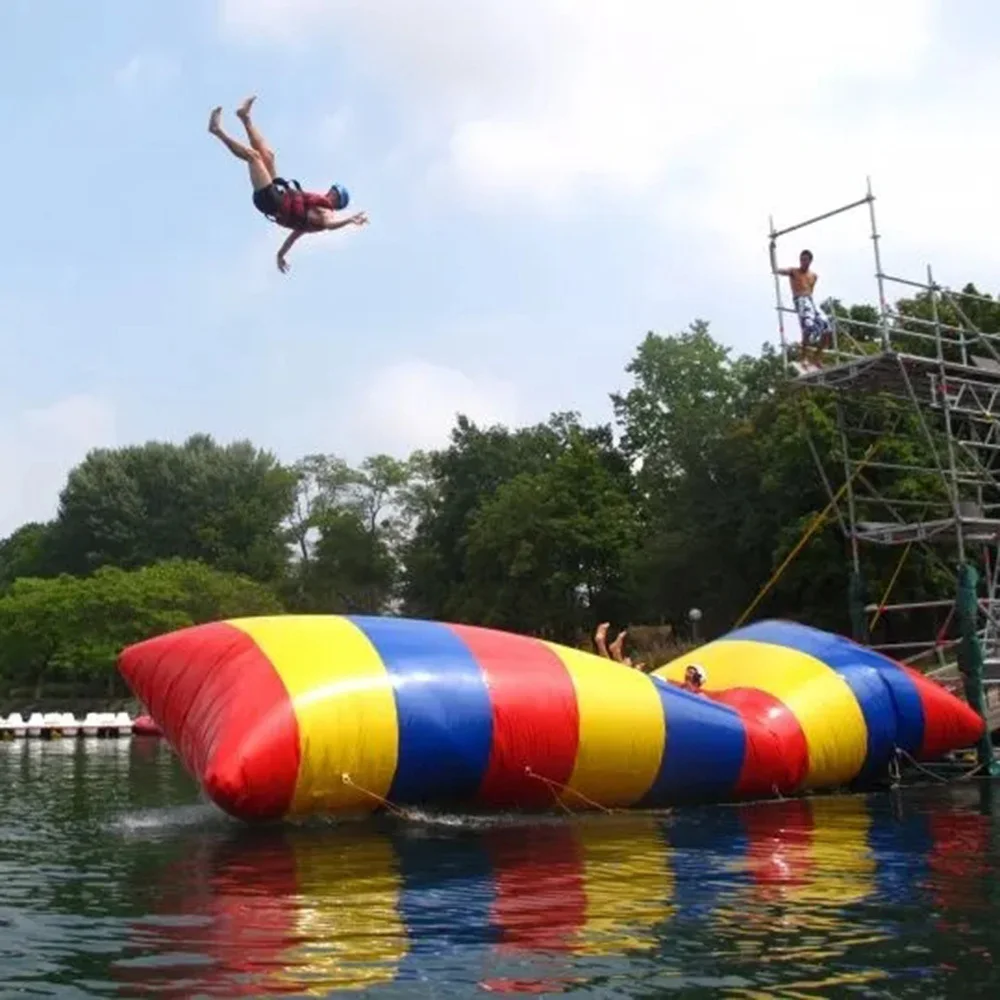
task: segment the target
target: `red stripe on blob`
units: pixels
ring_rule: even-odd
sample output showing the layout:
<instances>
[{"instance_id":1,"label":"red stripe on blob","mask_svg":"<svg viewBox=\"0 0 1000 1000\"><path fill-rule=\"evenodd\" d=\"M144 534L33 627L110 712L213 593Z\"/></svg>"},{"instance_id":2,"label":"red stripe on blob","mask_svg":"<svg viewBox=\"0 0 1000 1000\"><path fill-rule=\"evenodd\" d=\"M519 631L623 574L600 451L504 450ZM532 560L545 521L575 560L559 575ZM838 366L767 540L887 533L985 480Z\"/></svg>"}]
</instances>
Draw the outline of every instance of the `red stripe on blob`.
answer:
<instances>
[{"instance_id":1,"label":"red stripe on blob","mask_svg":"<svg viewBox=\"0 0 1000 1000\"><path fill-rule=\"evenodd\" d=\"M713 699L734 709L744 722L747 735L746 752L742 769L734 791L738 795L771 794L776 787L781 793L789 793L797 789L807 777L809 762L808 746L804 732L791 710L777 698L755 689L734 688L710 694Z\"/></svg>"},{"instance_id":2,"label":"red stripe on blob","mask_svg":"<svg viewBox=\"0 0 1000 1000\"><path fill-rule=\"evenodd\" d=\"M294 794L300 763L299 732L292 704L278 673L248 635L227 623L212 623L160 636L125 649L119 657L119 671L192 773L219 807L242 819L278 818L287 812Z\"/></svg>"},{"instance_id":3,"label":"red stripe on blob","mask_svg":"<svg viewBox=\"0 0 1000 1000\"><path fill-rule=\"evenodd\" d=\"M985 722L968 704L937 683L911 667L899 664L916 688L923 708L924 720L924 736L919 755L921 759L934 759L952 750L971 746L979 740L985 730Z\"/></svg>"},{"instance_id":4,"label":"red stripe on blob","mask_svg":"<svg viewBox=\"0 0 1000 1000\"><path fill-rule=\"evenodd\" d=\"M462 639L482 669L491 701L493 717L492 745L488 767L477 796L482 805L509 808L530 808L547 806L570 778L575 764L579 738L579 714L573 682L566 668L555 653L537 640L468 626L453 625L454 632Z\"/></svg>"}]
</instances>

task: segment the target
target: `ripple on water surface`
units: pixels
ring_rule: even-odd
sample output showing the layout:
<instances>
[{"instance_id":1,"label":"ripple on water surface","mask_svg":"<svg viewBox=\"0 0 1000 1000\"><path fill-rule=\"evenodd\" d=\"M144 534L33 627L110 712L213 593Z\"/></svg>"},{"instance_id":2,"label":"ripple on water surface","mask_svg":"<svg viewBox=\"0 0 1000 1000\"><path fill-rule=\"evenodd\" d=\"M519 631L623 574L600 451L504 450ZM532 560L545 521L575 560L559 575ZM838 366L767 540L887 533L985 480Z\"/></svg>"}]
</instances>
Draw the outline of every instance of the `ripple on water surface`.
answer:
<instances>
[{"instance_id":1,"label":"ripple on water surface","mask_svg":"<svg viewBox=\"0 0 1000 1000\"><path fill-rule=\"evenodd\" d=\"M992 963L1000 917L997 809L987 786L967 785L871 797L837 797L645 814L524 817L466 817L421 813L406 821L312 822L251 831L205 803L163 743L138 740L0 743L0 981L9 992L62 997L326 996L365 989L373 995L456 997L502 992L623 996L882 996L976 995L997 985Z\"/></svg>"}]
</instances>

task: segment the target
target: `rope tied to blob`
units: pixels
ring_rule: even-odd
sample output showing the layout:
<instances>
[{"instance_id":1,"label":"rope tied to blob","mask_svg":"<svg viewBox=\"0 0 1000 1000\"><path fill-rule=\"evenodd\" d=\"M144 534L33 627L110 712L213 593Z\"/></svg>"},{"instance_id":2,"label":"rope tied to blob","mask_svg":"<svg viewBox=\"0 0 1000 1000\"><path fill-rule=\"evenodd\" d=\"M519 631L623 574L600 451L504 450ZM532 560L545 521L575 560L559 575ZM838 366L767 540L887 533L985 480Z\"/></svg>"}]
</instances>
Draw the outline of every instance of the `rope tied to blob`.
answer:
<instances>
[{"instance_id":1,"label":"rope tied to blob","mask_svg":"<svg viewBox=\"0 0 1000 1000\"><path fill-rule=\"evenodd\" d=\"M393 814L403 818L412 818L410 813L400 807L396 806L384 797L360 785L354 781L349 774L345 772L341 775L342 783L357 791L380 804Z\"/></svg>"},{"instance_id":2,"label":"rope tied to blob","mask_svg":"<svg viewBox=\"0 0 1000 1000\"><path fill-rule=\"evenodd\" d=\"M544 783L556 792L556 801L571 815L572 811L561 798L562 793L569 792L588 805L607 814L613 814L613 810L589 798L582 793L562 783L554 781L534 771L530 765L526 765L524 773L528 776Z\"/></svg>"}]
</instances>

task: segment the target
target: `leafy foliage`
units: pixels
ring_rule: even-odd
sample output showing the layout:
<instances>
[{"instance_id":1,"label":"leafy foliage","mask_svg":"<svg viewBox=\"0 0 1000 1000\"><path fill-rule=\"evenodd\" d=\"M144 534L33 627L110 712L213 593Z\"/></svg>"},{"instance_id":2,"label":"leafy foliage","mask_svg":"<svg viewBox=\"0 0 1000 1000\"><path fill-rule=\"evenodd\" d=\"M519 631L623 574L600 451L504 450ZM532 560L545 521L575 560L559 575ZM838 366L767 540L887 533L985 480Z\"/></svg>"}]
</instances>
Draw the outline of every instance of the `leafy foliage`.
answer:
<instances>
[{"instance_id":1,"label":"leafy foliage","mask_svg":"<svg viewBox=\"0 0 1000 1000\"><path fill-rule=\"evenodd\" d=\"M130 571L106 565L85 579L64 574L48 579L20 578L0 599L0 680L8 684L42 684L45 680L86 681L114 678L114 661L123 646L163 632L221 618L279 612L282 607L268 588L247 578L214 570L200 563L174 560Z\"/></svg>"},{"instance_id":2,"label":"leafy foliage","mask_svg":"<svg viewBox=\"0 0 1000 1000\"><path fill-rule=\"evenodd\" d=\"M195 435L182 445L154 443L115 450L94 450L71 474L61 495L59 513L52 532L55 561L63 571L82 575L107 564L132 569L168 558L198 559L225 571L243 573L262 581L277 581L283 572L286 552L278 530L291 511L295 481L293 473L279 465L274 457L242 441L222 448L206 435Z\"/></svg>"}]
</instances>

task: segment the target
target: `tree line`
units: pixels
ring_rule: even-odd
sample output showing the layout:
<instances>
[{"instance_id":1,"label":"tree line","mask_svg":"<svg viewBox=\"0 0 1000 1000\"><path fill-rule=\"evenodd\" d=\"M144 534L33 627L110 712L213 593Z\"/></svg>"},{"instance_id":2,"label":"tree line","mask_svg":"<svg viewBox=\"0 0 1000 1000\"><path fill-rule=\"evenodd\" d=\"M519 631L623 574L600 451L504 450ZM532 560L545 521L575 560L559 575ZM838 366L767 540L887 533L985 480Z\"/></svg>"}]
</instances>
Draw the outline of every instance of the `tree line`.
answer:
<instances>
[{"instance_id":1,"label":"tree line","mask_svg":"<svg viewBox=\"0 0 1000 1000\"><path fill-rule=\"evenodd\" d=\"M821 470L832 484L844 481L833 402L822 394L789 392L777 349L766 343L757 356L735 355L700 320L675 335L646 334L625 370L626 388L611 395L612 422L588 425L575 413L556 413L534 427L481 426L459 415L446 447L401 459L377 454L354 467L336 455L309 455L290 465L246 441L222 445L208 436L93 451L69 473L51 522L25 524L0 542L0 687L35 687L66 681L114 687L114 658L122 646L168 629L238 615L284 612L394 614L476 623L578 644L603 620L621 627L662 625L683 633L691 607L701 608L706 638L730 628L829 501ZM834 518L829 518L754 611L848 632L848 545ZM931 597L951 594L951 577L931 555L917 551L900 574L893 551L870 549L862 554L871 597L894 575L911 596ZM926 450L914 418L885 401L885 416L904 428L884 449L888 465ZM880 486L931 498L943 488L934 476L880 471ZM860 344L871 344L875 309L829 303ZM981 329L1000 331L1000 308L969 301ZM899 316L928 316L929 304L920 297L895 304ZM914 617L892 626L903 633L928 627Z\"/></svg>"}]
</instances>

